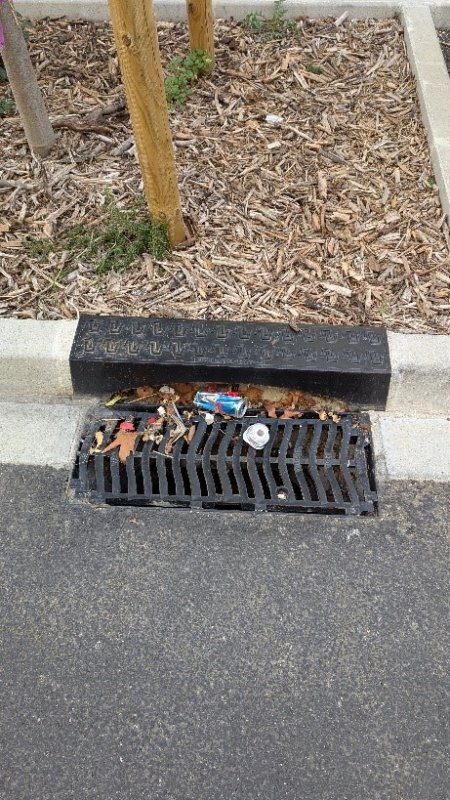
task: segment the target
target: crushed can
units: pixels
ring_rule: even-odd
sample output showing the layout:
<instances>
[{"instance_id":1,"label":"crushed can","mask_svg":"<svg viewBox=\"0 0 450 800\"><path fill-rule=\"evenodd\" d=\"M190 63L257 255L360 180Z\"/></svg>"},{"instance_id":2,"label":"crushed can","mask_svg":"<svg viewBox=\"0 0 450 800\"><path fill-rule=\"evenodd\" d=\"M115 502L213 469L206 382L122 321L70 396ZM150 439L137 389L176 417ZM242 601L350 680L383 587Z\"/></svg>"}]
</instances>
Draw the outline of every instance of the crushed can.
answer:
<instances>
[{"instance_id":1,"label":"crushed can","mask_svg":"<svg viewBox=\"0 0 450 800\"><path fill-rule=\"evenodd\" d=\"M198 391L194 398L194 404L201 410L218 414L227 415L236 418L242 418L246 413L248 405L246 400L235 393L225 393Z\"/></svg>"}]
</instances>

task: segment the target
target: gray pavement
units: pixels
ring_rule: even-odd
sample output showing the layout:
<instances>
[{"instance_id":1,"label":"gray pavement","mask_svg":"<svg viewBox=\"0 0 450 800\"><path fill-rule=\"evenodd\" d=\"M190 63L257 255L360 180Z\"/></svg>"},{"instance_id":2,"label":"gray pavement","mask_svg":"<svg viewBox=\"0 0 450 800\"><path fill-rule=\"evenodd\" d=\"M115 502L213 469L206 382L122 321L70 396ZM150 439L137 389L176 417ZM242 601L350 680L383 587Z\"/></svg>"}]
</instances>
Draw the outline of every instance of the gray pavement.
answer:
<instances>
[{"instance_id":1,"label":"gray pavement","mask_svg":"<svg viewBox=\"0 0 450 800\"><path fill-rule=\"evenodd\" d=\"M377 520L322 517L93 508L66 502L65 471L0 465L2 605L1 624L1 800L119 800L410 800L448 800L448 745L449 487L444 484L393 484L381 486L381 515Z\"/></svg>"}]
</instances>

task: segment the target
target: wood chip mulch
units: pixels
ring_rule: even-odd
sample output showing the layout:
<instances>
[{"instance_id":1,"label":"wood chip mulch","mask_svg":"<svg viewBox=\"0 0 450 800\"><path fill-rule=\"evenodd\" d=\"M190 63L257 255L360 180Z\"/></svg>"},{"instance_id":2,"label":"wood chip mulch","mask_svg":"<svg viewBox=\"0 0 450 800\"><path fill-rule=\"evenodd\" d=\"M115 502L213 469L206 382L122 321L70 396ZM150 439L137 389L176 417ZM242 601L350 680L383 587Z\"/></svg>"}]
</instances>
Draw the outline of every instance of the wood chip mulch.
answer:
<instances>
[{"instance_id":1,"label":"wood chip mulch","mask_svg":"<svg viewBox=\"0 0 450 800\"><path fill-rule=\"evenodd\" d=\"M193 246L175 251L165 262L153 263L143 256L129 272L100 275L82 257L58 250L45 259L24 252L24 237L57 239L79 221L90 227L99 223L108 189L126 209L142 192L110 24L40 20L30 32L30 48L59 138L55 151L47 161L31 159L16 112L2 118L2 162L0 178L0 315L46 319L75 318L80 312L302 322L334 324L380 324L394 330L421 332L450 332L450 286L449 231L439 200L400 24L395 20L343 22L340 26L329 20L299 20L297 33L278 41L257 41L252 33L236 23L216 22L217 61L214 73L197 84L186 106L170 112L184 212L196 232ZM186 25L160 24L160 45L165 65L174 54L189 52ZM278 125L265 121L268 113L283 118ZM9 86L1 84L0 97L9 96Z\"/></svg>"}]
</instances>

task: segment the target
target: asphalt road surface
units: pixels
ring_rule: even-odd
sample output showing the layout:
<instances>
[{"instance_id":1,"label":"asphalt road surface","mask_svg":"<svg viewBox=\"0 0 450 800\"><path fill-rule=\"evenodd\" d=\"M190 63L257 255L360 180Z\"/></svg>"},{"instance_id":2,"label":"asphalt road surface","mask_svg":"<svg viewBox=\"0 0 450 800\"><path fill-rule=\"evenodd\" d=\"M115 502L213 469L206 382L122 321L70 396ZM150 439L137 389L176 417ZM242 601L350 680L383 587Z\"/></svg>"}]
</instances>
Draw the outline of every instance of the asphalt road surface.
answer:
<instances>
[{"instance_id":1,"label":"asphalt road surface","mask_svg":"<svg viewBox=\"0 0 450 800\"><path fill-rule=\"evenodd\" d=\"M1 799L9 800L283 800L448 800L449 487L445 485L392 484L381 487L381 516L374 519L97 508L67 502L64 471L0 466L0 559L2 574L1 635Z\"/></svg>"}]
</instances>

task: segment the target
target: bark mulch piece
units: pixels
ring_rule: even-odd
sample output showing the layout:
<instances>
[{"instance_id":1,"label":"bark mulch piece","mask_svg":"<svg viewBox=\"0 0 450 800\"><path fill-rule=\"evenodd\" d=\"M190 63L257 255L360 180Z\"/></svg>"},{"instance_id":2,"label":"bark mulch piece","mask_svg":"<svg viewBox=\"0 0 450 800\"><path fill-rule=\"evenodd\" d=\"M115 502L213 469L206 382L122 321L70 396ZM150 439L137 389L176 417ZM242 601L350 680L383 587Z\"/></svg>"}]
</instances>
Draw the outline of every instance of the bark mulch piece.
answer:
<instances>
[{"instance_id":1,"label":"bark mulch piece","mask_svg":"<svg viewBox=\"0 0 450 800\"><path fill-rule=\"evenodd\" d=\"M170 112L184 211L193 228L196 242L158 263L142 256L130 271L99 276L84 255L58 249L44 257L23 250L26 236L58 242L77 222L89 228L101 223L108 189L125 209L143 193L110 25L102 23L41 20L30 31L30 49L60 138L56 150L46 162L31 158L15 110L2 119L2 166L0 178L0 315L46 319L75 318L79 312L343 324L383 324L391 329L418 332L448 332L450 328L450 287L449 232L439 201L400 24L394 19L336 23L329 20L298 20L297 30L276 41L259 41L241 24L216 22L217 63L213 74L198 81L185 107ZM159 26L163 60L189 52L186 25L164 23ZM283 117L278 125L265 121L268 113ZM0 96L9 97L9 86L1 84Z\"/></svg>"}]
</instances>

